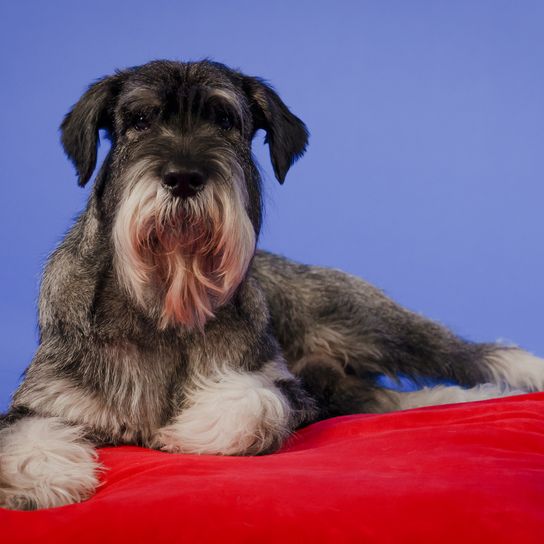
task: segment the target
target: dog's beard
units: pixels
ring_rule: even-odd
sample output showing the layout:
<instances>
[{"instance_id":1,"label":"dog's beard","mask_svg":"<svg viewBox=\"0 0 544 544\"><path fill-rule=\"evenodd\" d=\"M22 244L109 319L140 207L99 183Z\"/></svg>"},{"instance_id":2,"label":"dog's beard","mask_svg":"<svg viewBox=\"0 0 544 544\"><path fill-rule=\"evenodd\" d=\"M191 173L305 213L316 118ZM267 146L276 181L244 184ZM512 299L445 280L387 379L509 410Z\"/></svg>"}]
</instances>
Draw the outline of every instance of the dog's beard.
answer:
<instances>
[{"instance_id":1,"label":"dog's beard","mask_svg":"<svg viewBox=\"0 0 544 544\"><path fill-rule=\"evenodd\" d=\"M190 199L174 198L155 176L149 174L150 169L144 161L127 172L129 186L118 212L114 227L114 240L117 272L121 282L140 306L156 311L161 329L177 325L201 329L217 308L228 301L244 277L255 249L255 234L246 210L247 197L241 169L235 166L218 179L211 179L201 193Z\"/></svg>"}]
</instances>

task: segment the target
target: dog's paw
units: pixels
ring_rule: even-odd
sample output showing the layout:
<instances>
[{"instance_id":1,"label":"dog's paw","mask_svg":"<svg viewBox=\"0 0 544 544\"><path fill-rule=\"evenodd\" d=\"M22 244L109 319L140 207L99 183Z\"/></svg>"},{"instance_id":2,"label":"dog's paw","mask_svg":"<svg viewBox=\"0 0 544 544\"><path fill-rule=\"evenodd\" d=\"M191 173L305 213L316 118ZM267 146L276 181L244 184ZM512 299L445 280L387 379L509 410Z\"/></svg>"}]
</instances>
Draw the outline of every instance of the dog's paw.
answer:
<instances>
[{"instance_id":1,"label":"dog's paw","mask_svg":"<svg viewBox=\"0 0 544 544\"><path fill-rule=\"evenodd\" d=\"M216 454L227 455L246 455L264 453L279 447L289 432L289 419L291 409L287 400L271 379L260 373L247 373L227 371L211 379L202 380L188 396L188 407L167 426L160 428L156 435L154 446L165 451L176 453Z\"/></svg>"},{"instance_id":2,"label":"dog's paw","mask_svg":"<svg viewBox=\"0 0 544 544\"><path fill-rule=\"evenodd\" d=\"M425 387L419 390L410 392L401 392L389 390L382 390L377 396L380 403L380 411L403 410L431 406L435 406L447 404L453 404L478 401L523 394L524 391L512 389L502 386L488 383L479 385L471 388L465 388L458 386L451 386L439 385L432 387Z\"/></svg>"},{"instance_id":3,"label":"dog's paw","mask_svg":"<svg viewBox=\"0 0 544 544\"><path fill-rule=\"evenodd\" d=\"M54 507L79 502L89 497L97 486L99 469L94 448L82 439L81 429L75 426L66 425L56 418L27 417L4 429L0 433L0 507L19 510L30 510Z\"/></svg>"},{"instance_id":4,"label":"dog's paw","mask_svg":"<svg viewBox=\"0 0 544 544\"><path fill-rule=\"evenodd\" d=\"M497 350L486 359L493 381L499 384L506 384L508 387L520 389L527 391L544 391L544 359L535 356L528 352L518 348L505 347Z\"/></svg>"}]
</instances>

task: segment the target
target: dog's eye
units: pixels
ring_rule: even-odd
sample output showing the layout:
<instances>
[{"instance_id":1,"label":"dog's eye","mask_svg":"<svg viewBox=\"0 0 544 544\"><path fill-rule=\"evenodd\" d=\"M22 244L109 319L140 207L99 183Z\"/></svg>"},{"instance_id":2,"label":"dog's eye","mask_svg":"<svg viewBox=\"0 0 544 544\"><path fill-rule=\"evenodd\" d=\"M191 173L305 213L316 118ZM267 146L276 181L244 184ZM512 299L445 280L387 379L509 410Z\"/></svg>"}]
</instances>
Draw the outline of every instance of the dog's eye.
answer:
<instances>
[{"instance_id":1,"label":"dog's eye","mask_svg":"<svg viewBox=\"0 0 544 544\"><path fill-rule=\"evenodd\" d=\"M225 112L221 112L217 114L215 121L218 126L223 130L227 131L231 130L234 126L234 121L232 117L229 113Z\"/></svg>"},{"instance_id":2,"label":"dog's eye","mask_svg":"<svg viewBox=\"0 0 544 544\"><path fill-rule=\"evenodd\" d=\"M149 129L151 124L151 120L149 116L143 113L138 113L132 117L130 124L130 128L140 132Z\"/></svg>"}]
</instances>

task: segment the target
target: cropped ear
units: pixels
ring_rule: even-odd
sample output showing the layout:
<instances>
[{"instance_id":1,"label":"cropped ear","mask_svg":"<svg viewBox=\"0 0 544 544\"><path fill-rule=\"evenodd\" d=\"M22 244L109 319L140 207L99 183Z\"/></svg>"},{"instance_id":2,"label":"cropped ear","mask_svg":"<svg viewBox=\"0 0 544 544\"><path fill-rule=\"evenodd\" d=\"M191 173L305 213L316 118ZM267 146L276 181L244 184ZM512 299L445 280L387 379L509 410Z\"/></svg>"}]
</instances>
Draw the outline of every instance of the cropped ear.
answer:
<instances>
[{"instance_id":1,"label":"cropped ear","mask_svg":"<svg viewBox=\"0 0 544 544\"><path fill-rule=\"evenodd\" d=\"M77 183L83 187L89 180L96 166L99 129L106 129L112 132L112 111L114 100L118 92L120 84L120 74L104 78L91 85L65 117L61 126L61 140L66 154L75 166L79 178Z\"/></svg>"},{"instance_id":2,"label":"cropped ear","mask_svg":"<svg viewBox=\"0 0 544 544\"><path fill-rule=\"evenodd\" d=\"M265 143L269 144L271 160L276 178L282 185L289 169L296 160L305 152L308 141L308 131L304 123L290 111L273 89L261 79L252 77L244 77L244 89L249 99L254 120L255 129L264 129L266 132Z\"/></svg>"}]
</instances>

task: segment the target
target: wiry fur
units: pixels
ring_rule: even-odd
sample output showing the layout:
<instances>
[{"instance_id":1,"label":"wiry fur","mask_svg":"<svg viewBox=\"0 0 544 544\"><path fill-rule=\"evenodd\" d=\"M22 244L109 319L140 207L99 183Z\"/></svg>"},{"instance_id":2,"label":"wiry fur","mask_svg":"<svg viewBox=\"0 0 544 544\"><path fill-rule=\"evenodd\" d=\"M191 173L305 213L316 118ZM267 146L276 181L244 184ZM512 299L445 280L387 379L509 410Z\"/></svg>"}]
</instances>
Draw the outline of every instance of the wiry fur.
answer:
<instances>
[{"instance_id":1,"label":"wiry fur","mask_svg":"<svg viewBox=\"0 0 544 544\"><path fill-rule=\"evenodd\" d=\"M376 402L375 411L380 412L386 412L396 410L403 410L431 406L462 403L515 395L522 394L523 390L517 390L494 384L488 383L468 388L464 388L457 386L451 386L439 385L432 387L424 387L419 390L410 392L402 392L391 390L383 390L376 395Z\"/></svg>"},{"instance_id":2,"label":"wiry fur","mask_svg":"<svg viewBox=\"0 0 544 544\"><path fill-rule=\"evenodd\" d=\"M202 329L206 321L213 316L215 309L227 302L244 277L255 249L255 234L245 210L247 199L241 168L232 160L224 163L217 160L223 179L217 179L196 199L173 199L156 178L147 174L154 169L144 159L125 174L128 179L127 193L120 206L113 230L115 249L115 266L121 282L142 308L150 308L162 301L159 321L162 328L178 325Z\"/></svg>"},{"instance_id":3,"label":"wiry fur","mask_svg":"<svg viewBox=\"0 0 544 544\"><path fill-rule=\"evenodd\" d=\"M254 454L261 453L277 448L289 433L292 408L272 379L263 372L242 372L225 368L210 376L195 375L191 381L182 412L170 423L157 432L155 446L165 451L181 453L207 453L233 455Z\"/></svg>"},{"instance_id":4,"label":"wiry fur","mask_svg":"<svg viewBox=\"0 0 544 544\"><path fill-rule=\"evenodd\" d=\"M96 454L92 445L85 441L83 428L78 426L67 426L59 418L28 417L0 431L0 446L2 453L0 464L0 504L11 509L27 509L52 507L82 501L92 494L98 483L99 466L96 460Z\"/></svg>"},{"instance_id":5,"label":"wiry fur","mask_svg":"<svg viewBox=\"0 0 544 544\"><path fill-rule=\"evenodd\" d=\"M335 270L307 266L255 249L262 221L261 179L250 148L256 132L264 129L275 175L282 184L291 165L306 150L307 130L268 84L213 62L184 63L160 61L120 71L93 84L67 115L62 125L62 143L77 170L80 186L88 182L95 167L99 129L107 131L113 146L98 175L86 208L47 263L41 285L39 307L40 344L8 411L0 420L0 506L23 509L51 507L85 499L98 484L93 445L130 443L175 452L246 455L273 452L296 427L320 418L360 412L378 412L446 402L460 402L513 393L507 386L531 390L544 387L544 361L515 348L466 342L443 327L401 307L366 282ZM448 378L464 387L442 387L405 394L390 392L378 387L374 378L379 373Z\"/></svg>"},{"instance_id":6,"label":"wiry fur","mask_svg":"<svg viewBox=\"0 0 544 544\"><path fill-rule=\"evenodd\" d=\"M527 352L516 347L505 348L496 350L487 357L486 362L491 374L493 382L528 391L540 391L544 390L544 381L543 360Z\"/></svg>"}]
</instances>

